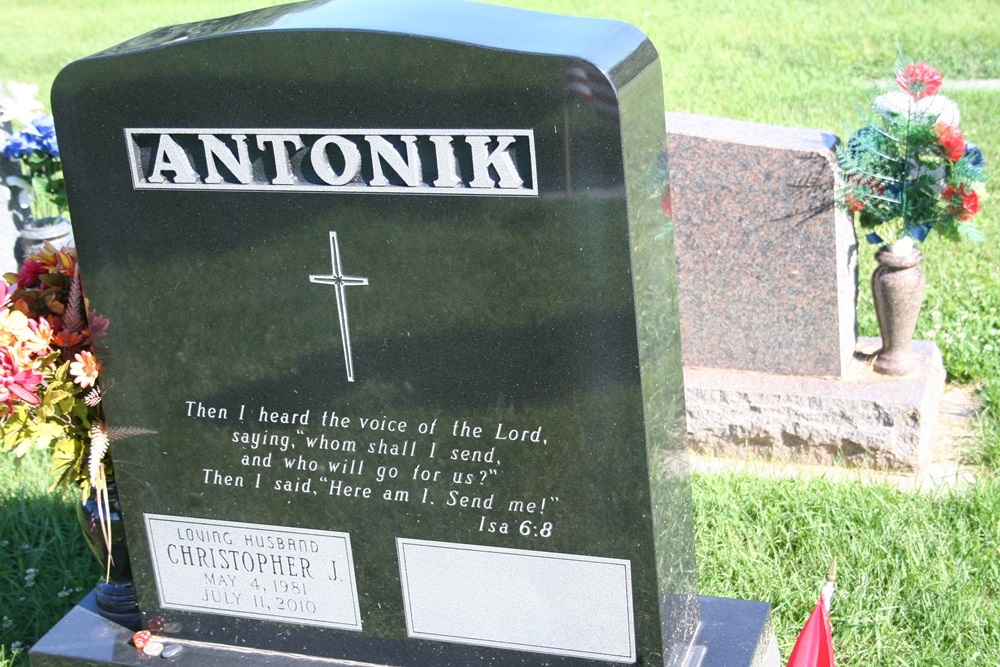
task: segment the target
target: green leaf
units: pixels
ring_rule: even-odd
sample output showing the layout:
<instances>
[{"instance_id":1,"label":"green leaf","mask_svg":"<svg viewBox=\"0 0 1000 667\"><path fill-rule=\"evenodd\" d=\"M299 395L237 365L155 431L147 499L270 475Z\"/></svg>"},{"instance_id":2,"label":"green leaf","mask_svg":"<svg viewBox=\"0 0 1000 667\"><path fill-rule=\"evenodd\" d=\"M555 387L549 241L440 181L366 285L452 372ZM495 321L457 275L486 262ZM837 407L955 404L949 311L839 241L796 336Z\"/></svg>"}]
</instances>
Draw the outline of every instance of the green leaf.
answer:
<instances>
[{"instance_id":1,"label":"green leaf","mask_svg":"<svg viewBox=\"0 0 1000 667\"><path fill-rule=\"evenodd\" d=\"M55 375L55 380L61 382L71 382L68 380L69 376L69 368L71 362L68 361L63 364L57 368Z\"/></svg>"},{"instance_id":2,"label":"green leaf","mask_svg":"<svg viewBox=\"0 0 1000 667\"><path fill-rule=\"evenodd\" d=\"M85 427L89 428L91 421L91 417L90 408L80 400L74 400L71 411L69 414L83 422Z\"/></svg>"},{"instance_id":3,"label":"green leaf","mask_svg":"<svg viewBox=\"0 0 1000 667\"><path fill-rule=\"evenodd\" d=\"M38 359L41 368L46 369L53 363L58 359L61 354L61 351L55 351Z\"/></svg>"},{"instance_id":4,"label":"green leaf","mask_svg":"<svg viewBox=\"0 0 1000 667\"><path fill-rule=\"evenodd\" d=\"M51 386L44 394L41 403L53 405L63 400L68 397L72 398L72 393L68 392L61 388L63 383Z\"/></svg>"},{"instance_id":5,"label":"green leaf","mask_svg":"<svg viewBox=\"0 0 1000 667\"><path fill-rule=\"evenodd\" d=\"M81 472L86 453L86 446L80 439L71 437L63 437L56 441L53 447L52 458L53 464L50 472L57 478L52 487L60 486L66 488L76 485L80 483Z\"/></svg>"},{"instance_id":6,"label":"green leaf","mask_svg":"<svg viewBox=\"0 0 1000 667\"><path fill-rule=\"evenodd\" d=\"M957 231L959 236L963 239L971 242L980 243L986 240L982 231L974 224L967 222L957 222Z\"/></svg>"}]
</instances>

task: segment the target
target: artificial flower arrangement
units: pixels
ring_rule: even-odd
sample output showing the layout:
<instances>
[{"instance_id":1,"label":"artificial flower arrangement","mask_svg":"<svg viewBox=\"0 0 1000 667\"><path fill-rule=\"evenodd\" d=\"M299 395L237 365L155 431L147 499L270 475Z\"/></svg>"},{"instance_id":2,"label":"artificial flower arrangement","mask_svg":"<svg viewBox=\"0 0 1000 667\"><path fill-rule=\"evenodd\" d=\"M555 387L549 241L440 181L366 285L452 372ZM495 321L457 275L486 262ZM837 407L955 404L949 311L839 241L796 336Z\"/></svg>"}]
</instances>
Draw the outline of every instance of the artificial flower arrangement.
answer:
<instances>
[{"instance_id":1,"label":"artificial flower arrangement","mask_svg":"<svg viewBox=\"0 0 1000 667\"><path fill-rule=\"evenodd\" d=\"M898 254L908 254L913 241L922 242L932 229L952 240L982 241L982 234L970 220L979 212L984 194L984 157L979 148L965 139L959 127L960 115L957 104L938 92L944 79L939 71L925 63L907 63L901 58L896 69L895 84L898 89L876 96L866 122L837 153L845 182L840 203L852 213L861 228L868 230L867 240L874 244L886 244Z\"/></svg>"},{"instance_id":2,"label":"artificial flower arrangement","mask_svg":"<svg viewBox=\"0 0 1000 667\"><path fill-rule=\"evenodd\" d=\"M44 114L42 104L36 98L39 88L35 85L8 81L5 89L0 83L0 151L6 158L20 162L22 174L7 176L5 184L17 193L17 207L30 211L35 220L64 217L68 210L65 185L59 149L52 116ZM9 123L12 131L8 132L2 128Z\"/></svg>"},{"instance_id":3,"label":"artificial flower arrangement","mask_svg":"<svg viewBox=\"0 0 1000 667\"><path fill-rule=\"evenodd\" d=\"M5 450L18 459L34 449L50 450L52 458L53 486L79 490L82 504L95 501L104 544L110 548L111 536L106 459L109 443L118 438L150 431L132 428L107 428L103 417L99 381L101 364L95 355L95 344L107 333L108 321L88 308L82 289L76 253L73 248L56 249L48 243L41 252L26 258L19 272L6 274L0 306L0 442Z\"/></svg>"}]
</instances>

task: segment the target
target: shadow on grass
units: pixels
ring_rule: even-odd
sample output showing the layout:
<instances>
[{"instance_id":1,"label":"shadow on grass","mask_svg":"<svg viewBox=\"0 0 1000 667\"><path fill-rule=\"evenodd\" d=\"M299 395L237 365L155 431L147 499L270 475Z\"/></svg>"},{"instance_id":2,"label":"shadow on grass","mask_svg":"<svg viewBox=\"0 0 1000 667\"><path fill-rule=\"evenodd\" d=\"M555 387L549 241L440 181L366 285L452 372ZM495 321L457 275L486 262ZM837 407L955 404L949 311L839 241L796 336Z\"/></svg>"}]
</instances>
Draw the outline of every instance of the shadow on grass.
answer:
<instances>
[{"instance_id":1,"label":"shadow on grass","mask_svg":"<svg viewBox=\"0 0 1000 667\"><path fill-rule=\"evenodd\" d=\"M43 635L81 598L94 586L100 574L100 567L88 548L76 519L72 497L41 493L34 486L37 479L18 479L21 483L0 488L0 667L28 665L27 649Z\"/></svg>"}]
</instances>

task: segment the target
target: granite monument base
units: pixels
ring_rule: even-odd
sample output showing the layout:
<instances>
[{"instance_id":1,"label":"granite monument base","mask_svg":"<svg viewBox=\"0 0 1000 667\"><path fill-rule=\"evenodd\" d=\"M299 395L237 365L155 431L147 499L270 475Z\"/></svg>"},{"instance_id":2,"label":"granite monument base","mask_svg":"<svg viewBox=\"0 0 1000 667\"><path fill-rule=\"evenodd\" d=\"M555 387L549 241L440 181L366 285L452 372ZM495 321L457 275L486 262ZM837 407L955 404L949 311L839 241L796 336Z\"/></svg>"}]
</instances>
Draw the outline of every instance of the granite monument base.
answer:
<instances>
[{"instance_id":1,"label":"granite monument base","mask_svg":"<svg viewBox=\"0 0 1000 667\"><path fill-rule=\"evenodd\" d=\"M700 596L701 623L695 643L683 667L780 667L780 656L770 618L770 603L704 596ZM79 603L30 650L31 667L91 667L114 665L148 667L151 660L159 661L131 645L133 630L99 615L93 591ZM166 661L178 665L223 667L248 664L271 667L304 667L309 665L348 666L358 667L366 663L335 660L186 641L167 641L164 646L177 645L182 649Z\"/></svg>"},{"instance_id":2,"label":"granite monument base","mask_svg":"<svg viewBox=\"0 0 1000 667\"><path fill-rule=\"evenodd\" d=\"M914 341L914 350L920 355L920 370L903 378L878 375L871 367L873 356L880 346L878 339L862 338L844 378L807 377L699 368L684 368L689 442L696 453L735 458L753 458L816 465L842 464L886 470L920 471L928 461L945 379L940 350L932 341Z\"/></svg>"}]
</instances>

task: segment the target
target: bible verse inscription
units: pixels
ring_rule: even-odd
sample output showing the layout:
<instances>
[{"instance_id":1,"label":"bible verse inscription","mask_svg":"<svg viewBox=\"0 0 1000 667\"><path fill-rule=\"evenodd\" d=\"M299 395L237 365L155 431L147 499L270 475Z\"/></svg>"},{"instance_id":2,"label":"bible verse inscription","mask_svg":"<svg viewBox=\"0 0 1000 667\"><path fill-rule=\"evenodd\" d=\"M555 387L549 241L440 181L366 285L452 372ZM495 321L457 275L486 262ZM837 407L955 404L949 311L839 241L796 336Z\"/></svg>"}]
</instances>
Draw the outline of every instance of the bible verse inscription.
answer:
<instances>
[{"instance_id":1,"label":"bible verse inscription","mask_svg":"<svg viewBox=\"0 0 1000 667\"><path fill-rule=\"evenodd\" d=\"M201 484L268 493L326 495L360 503L430 504L458 510L476 510L473 527L481 532L523 536L532 540L550 538L559 528L544 515L559 502L559 495L542 493L532 497L508 497L490 487L504 474L504 459L518 454L517 448L549 448L543 425L500 422L479 425L463 418L411 421L403 416L341 414L335 410L293 412L272 410L265 406L213 407L195 399L183 404L184 419L232 423L225 435L236 455L227 467L203 468L200 473Z\"/></svg>"}]
</instances>

